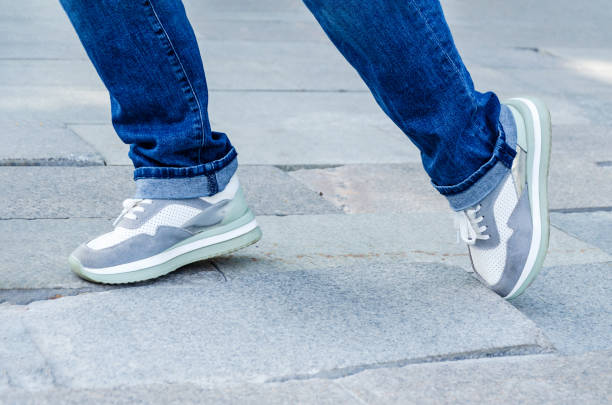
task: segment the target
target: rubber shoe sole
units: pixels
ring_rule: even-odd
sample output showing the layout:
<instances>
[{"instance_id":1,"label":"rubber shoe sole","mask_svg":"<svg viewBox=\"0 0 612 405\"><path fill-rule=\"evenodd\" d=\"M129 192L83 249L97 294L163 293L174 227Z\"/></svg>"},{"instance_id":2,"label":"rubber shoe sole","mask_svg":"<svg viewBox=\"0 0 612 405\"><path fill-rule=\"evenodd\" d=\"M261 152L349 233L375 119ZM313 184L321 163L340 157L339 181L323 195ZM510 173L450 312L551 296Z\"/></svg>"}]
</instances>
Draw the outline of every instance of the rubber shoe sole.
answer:
<instances>
[{"instance_id":1,"label":"rubber shoe sole","mask_svg":"<svg viewBox=\"0 0 612 405\"><path fill-rule=\"evenodd\" d=\"M77 258L71 255L68 260L72 271L81 277L89 281L106 284L119 284L139 282L160 277L188 264L227 254L239 250L255 243L261 239L262 233L252 213L248 211L243 216L228 224L201 232L189 238L154 256L133 262L106 268L87 268L82 265Z\"/></svg>"},{"instance_id":2,"label":"rubber shoe sole","mask_svg":"<svg viewBox=\"0 0 612 405\"><path fill-rule=\"evenodd\" d=\"M547 183L551 149L552 128L549 110L541 100L533 98L513 98L504 103L518 110L524 119L526 130L525 139L518 139L519 144L526 143L527 154L527 168L526 172L529 195L529 200L532 216L533 234L526 263L515 286L505 298L511 300L521 295L534 281L541 269L547 252L549 241L548 185Z\"/></svg>"}]
</instances>

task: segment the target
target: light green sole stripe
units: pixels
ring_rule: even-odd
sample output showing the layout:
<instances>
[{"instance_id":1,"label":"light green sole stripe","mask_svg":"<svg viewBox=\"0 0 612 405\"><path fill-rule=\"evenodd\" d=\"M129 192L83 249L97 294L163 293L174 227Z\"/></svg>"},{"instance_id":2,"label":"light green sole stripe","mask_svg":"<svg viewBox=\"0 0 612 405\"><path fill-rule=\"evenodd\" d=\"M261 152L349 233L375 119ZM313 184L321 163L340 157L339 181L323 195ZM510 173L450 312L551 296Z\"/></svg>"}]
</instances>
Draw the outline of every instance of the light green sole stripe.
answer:
<instances>
[{"instance_id":1,"label":"light green sole stripe","mask_svg":"<svg viewBox=\"0 0 612 405\"><path fill-rule=\"evenodd\" d=\"M538 112L542 130L540 163L539 166L540 173L539 184L539 194L541 229L541 241L534 265L529 275L518 290L511 296L505 298L509 300L517 298L528 288L538 275L543 265L548 250L550 226L548 207L548 184L547 184L549 168L551 149L552 128L549 110L543 102L537 99L529 97L528 99L535 104ZM506 103L520 111L525 120L526 128L533 128L533 123L529 108L519 101L510 100ZM533 174L531 169L533 166L533 155L529 153L530 147L533 151L533 133L532 136L527 136L528 146L527 162L528 168L528 184L531 182ZM534 189L530 187L529 190L531 193Z\"/></svg>"}]
</instances>

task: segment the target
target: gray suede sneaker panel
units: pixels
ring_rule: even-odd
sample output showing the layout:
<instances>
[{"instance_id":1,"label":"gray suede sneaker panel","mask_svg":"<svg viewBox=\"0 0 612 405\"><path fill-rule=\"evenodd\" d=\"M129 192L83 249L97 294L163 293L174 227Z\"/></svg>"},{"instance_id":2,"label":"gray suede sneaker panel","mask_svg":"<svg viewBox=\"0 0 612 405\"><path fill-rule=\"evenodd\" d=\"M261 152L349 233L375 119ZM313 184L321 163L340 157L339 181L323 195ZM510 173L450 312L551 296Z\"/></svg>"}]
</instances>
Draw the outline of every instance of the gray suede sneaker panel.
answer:
<instances>
[{"instance_id":1,"label":"gray suede sneaker panel","mask_svg":"<svg viewBox=\"0 0 612 405\"><path fill-rule=\"evenodd\" d=\"M90 248L84 244L78 247L73 254L85 268L102 268L115 266L147 258L162 252L176 244L194 235L184 229L166 226L160 226L157 230L154 236L146 234L139 234L124 241L118 244L104 249L96 250Z\"/></svg>"},{"instance_id":2,"label":"gray suede sneaker panel","mask_svg":"<svg viewBox=\"0 0 612 405\"><path fill-rule=\"evenodd\" d=\"M517 204L508 221L508 225L513 231L513 232L507 243L507 253L505 266L500 281L490 288L502 296L507 296L516 285L520 277L528 256L531 244L533 233L531 207L530 209L528 188L526 185Z\"/></svg>"},{"instance_id":3,"label":"gray suede sneaker panel","mask_svg":"<svg viewBox=\"0 0 612 405\"><path fill-rule=\"evenodd\" d=\"M164 208L170 205L178 204L191 207L200 210L205 210L213 205L203 200L196 198L197 199L171 200L159 199L155 200L151 200L151 203L146 204L142 202L140 206L144 208L144 211L135 213L137 218L135 219L130 219L125 217L124 216L116 226L128 229L134 229L138 228L149 220ZM225 205L229 200L224 200L214 205L220 204Z\"/></svg>"}]
</instances>

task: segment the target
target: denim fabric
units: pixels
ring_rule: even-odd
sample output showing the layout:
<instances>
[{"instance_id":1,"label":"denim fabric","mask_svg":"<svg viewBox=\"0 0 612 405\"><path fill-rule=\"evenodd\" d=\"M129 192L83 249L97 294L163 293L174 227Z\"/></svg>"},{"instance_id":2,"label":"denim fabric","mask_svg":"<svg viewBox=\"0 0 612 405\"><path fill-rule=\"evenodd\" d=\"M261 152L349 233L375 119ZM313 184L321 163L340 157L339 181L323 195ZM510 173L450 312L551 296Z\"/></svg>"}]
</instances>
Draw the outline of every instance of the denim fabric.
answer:
<instances>
[{"instance_id":1,"label":"denim fabric","mask_svg":"<svg viewBox=\"0 0 612 405\"><path fill-rule=\"evenodd\" d=\"M493 189L508 172L515 154L514 148L507 143L504 128L500 123L501 104L494 93L478 93L455 47L438 0L369 0L303 0L334 44L360 75L383 110L419 148L424 166L435 188L448 197L453 209L475 204ZM198 46L180 0L60 0L68 14L97 70L110 92L114 126L122 140L131 145L130 155L135 165L135 177L140 195L161 198L191 197L195 194L210 195L225 187L224 183L235 170L235 152L225 134L211 131L207 113L207 88Z\"/></svg>"},{"instance_id":2,"label":"denim fabric","mask_svg":"<svg viewBox=\"0 0 612 405\"><path fill-rule=\"evenodd\" d=\"M461 192L452 194L447 194L446 196L452 209L457 211L472 207L482 200L495 189L510 173L510 169L497 159L494 154L490 161L494 162L492 167L487 170L479 169L484 172L473 185ZM516 150L517 138L517 130L514 118L510 110L506 105L501 106L500 120L507 143L513 150ZM487 167L486 163L483 167Z\"/></svg>"},{"instance_id":3,"label":"denim fabric","mask_svg":"<svg viewBox=\"0 0 612 405\"><path fill-rule=\"evenodd\" d=\"M195 36L180 0L60 0L98 73L109 91L113 125L122 141L131 145L129 155L135 166L134 176L139 190L152 190L151 184L159 178L160 188L171 179L193 178L186 189L184 181L177 181L171 196L195 197L195 192L210 195L224 188L225 184L218 184L219 176L214 173L227 167L235 167L236 152L225 134L211 131L207 110L208 92L202 61ZM139 187L144 180L148 180L149 186Z\"/></svg>"},{"instance_id":4,"label":"denim fabric","mask_svg":"<svg viewBox=\"0 0 612 405\"><path fill-rule=\"evenodd\" d=\"M391 0L303 0L334 44L365 81L378 104L421 151L423 165L437 190L447 196L459 193L471 187L499 162L509 171L516 151L507 145L499 120L500 104L495 94L477 92L456 48L438 1L426 0L395 1Z\"/></svg>"}]
</instances>

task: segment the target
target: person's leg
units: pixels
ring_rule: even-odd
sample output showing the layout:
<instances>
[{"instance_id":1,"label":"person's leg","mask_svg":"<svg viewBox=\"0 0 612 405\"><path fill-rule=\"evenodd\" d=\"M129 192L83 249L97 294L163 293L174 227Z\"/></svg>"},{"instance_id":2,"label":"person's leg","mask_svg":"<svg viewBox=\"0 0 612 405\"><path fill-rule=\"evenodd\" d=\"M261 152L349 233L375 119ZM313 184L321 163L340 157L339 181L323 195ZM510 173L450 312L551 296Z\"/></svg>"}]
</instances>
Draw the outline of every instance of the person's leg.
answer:
<instances>
[{"instance_id":1,"label":"person's leg","mask_svg":"<svg viewBox=\"0 0 612 405\"><path fill-rule=\"evenodd\" d=\"M110 94L113 126L122 141L130 145L130 157L134 164L138 198L187 198L211 195L224 188L236 169L236 152L225 134L211 131L207 110L208 98L207 86L201 58L195 36L180 0L145 0L131 1L109 0L60 0L91 60Z\"/></svg>"},{"instance_id":2,"label":"person's leg","mask_svg":"<svg viewBox=\"0 0 612 405\"><path fill-rule=\"evenodd\" d=\"M130 156L135 166L136 198L124 200L124 210L116 221L114 230L82 245L73 252L69 259L72 270L88 280L107 283L135 282L160 276L186 264L242 248L257 241L261 234L253 215L248 208L235 175L237 164L236 152L225 134L211 131L207 111L208 96L205 76L195 36L180 0L60 0L100 76L110 93L113 125L121 139L130 146Z\"/></svg>"},{"instance_id":3,"label":"person's leg","mask_svg":"<svg viewBox=\"0 0 612 405\"><path fill-rule=\"evenodd\" d=\"M526 108L522 101L512 106L501 105L495 94L477 92L455 46L439 2L434 0L409 0L400 2L392 0L303 0L330 39L361 76L384 111L420 149L424 167L436 189L445 195L454 211L462 211L462 236L469 244L475 269L495 291L506 297L519 295L538 272L545 254L548 237L548 222L545 208L550 126L546 108L541 104L528 101L535 109ZM518 203L527 197L525 181L530 185L529 204ZM482 205L487 213L487 222L478 213ZM509 231L506 222L513 218L513 228ZM521 152L527 152L527 159L521 158ZM531 196L533 186L541 185ZM534 147L535 137L541 141ZM527 151L530 141L533 147Z\"/></svg>"}]
</instances>

